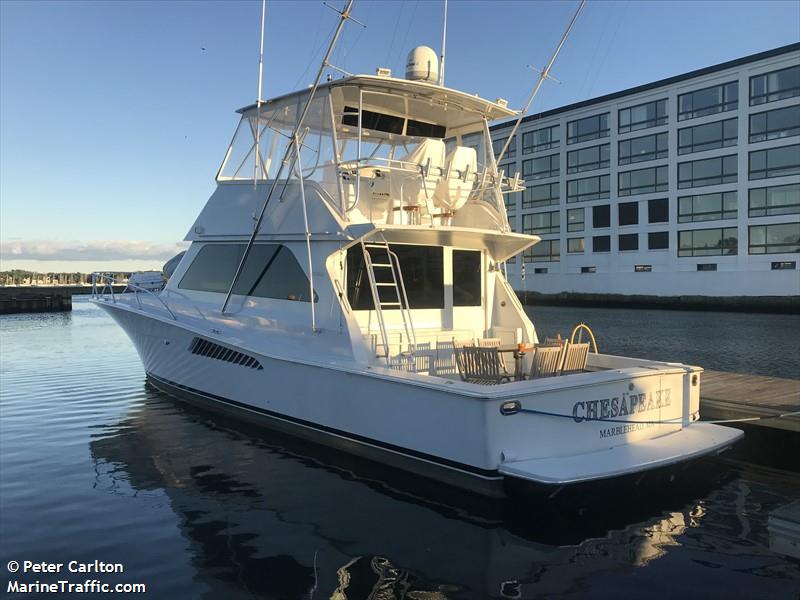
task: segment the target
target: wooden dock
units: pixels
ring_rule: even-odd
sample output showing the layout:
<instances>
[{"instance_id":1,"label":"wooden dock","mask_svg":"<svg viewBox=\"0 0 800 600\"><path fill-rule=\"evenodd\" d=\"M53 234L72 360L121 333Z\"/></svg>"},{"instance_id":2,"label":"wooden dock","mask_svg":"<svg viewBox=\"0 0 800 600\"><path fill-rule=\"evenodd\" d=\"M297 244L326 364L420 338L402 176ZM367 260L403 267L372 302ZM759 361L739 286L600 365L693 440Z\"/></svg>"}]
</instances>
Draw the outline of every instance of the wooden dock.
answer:
<instances>
[{"instance_id":1,"label":"wooden dock","mask_svg":"<svg viewBox=\"0 0 800 600\"><path fill-rule=\"evenodd\" d=\"M715 420L760 417L770 417L786 413L800 411L800 380L742 374L706 370L700 379L700 409L703 420ZM800 414L790 417L767 419L748 422L754 425L800 432Z\"/></svg>"}]
</instances>

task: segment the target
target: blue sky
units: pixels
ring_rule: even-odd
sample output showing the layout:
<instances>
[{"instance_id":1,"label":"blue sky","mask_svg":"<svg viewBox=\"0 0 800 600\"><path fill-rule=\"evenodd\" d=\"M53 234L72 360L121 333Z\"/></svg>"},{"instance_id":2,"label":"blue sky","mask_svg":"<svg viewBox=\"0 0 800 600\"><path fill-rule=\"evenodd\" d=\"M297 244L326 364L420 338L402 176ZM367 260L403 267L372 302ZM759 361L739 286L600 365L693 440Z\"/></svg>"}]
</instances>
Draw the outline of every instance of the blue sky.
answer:
<instances>
[{"instance_id":1,"label":"blue sky","mask_svg":"<svg viewBox=\"0 0 800 600\"><path fill-rule=\"evenodd\" d=\"M234 110L255 100L260 2L17 2L0 0L0 236L3 268L18 267L61 270L158 267L180 241L213 190L213 179L237 121ZM800 40L800 2L676 2L596 1L588 3L552 72L562 83L546 83L532 110L544 110L747 55ZM449 6L446 84L490 98L504 97L520 108L536 76L526 65L544 65L577 4L572 2L487 2L450 0ZM332 61L349 71L373 73L376 66L387 66L402 76L405 55L414 45L427 44L438 50L441 42L442 3L433 1L379 2L357 1L354 13L368 28L349 23ZM267 2L264 97L309 85L337 16L320 2Z\"/></svg>"}]
</instances>

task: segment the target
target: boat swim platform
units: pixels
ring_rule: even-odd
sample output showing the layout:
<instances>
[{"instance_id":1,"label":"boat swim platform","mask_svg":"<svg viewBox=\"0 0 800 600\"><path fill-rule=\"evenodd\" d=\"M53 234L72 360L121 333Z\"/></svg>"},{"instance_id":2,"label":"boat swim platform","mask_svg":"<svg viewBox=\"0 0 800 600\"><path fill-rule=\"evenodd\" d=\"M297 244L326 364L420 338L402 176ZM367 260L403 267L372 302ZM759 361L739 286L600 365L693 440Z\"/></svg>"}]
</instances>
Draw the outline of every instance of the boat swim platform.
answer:
<instances>
[{"instance_id":1,"label":"boat swim platform","mask_svg":"<svg viewBox=\"0 0 800 600\"><path fill-rule=\"evenodd\" d=\"M761 418L760 420L745 421L745 423L769 428L800 432L800 414L781 418L762 418L800 411L800 380L707 370L701 375L700 394L700 407L701 415L704 420L746 419Z\"/></svg>"}]
</instances>

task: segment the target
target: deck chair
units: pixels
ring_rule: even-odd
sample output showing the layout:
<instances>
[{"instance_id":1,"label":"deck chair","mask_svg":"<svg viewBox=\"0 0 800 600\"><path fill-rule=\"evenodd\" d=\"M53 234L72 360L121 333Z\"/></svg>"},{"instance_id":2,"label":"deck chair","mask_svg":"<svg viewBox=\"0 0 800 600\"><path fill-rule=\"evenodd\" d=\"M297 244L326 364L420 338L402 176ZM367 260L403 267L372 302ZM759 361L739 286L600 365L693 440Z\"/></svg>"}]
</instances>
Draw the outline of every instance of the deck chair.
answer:
<instances>
[{"instance_id":1,"label":"deck chair","mask_svg":"<svg viewBox=\"0 0 800 600\"><path fill-rule=\"evenodd\" d=\"M563 360L564 346L545 345L541 345L536 347L534 352L530 374L531 379L554 376L560 373Z\"/></svg>"},{"instance_id":2,"label":"deck chair","mask_svg":"<svg viewBox=\"0 0 800 600\"><path fill-rule=\"evenodd\" d=\"M501 344L501 338L477 338L477 346L484 348L498 348ZM502 369L507 372L506 364L502 353L498 353L498 357L500 361Z\"/></svg>"},{"instance_id":3,"label":"deck chair","mask_svg":"<svg viewBox=\"0 0 800 600\"><path fill-rule=\"evenodd\" d=\"M456 350L460 354L464 370L462 377L466 382L488 385L495 385L511 380L511 375L503 368L496 348L492 347L487 348L476 346L467 346Z\"/></svg>"},{"instance_id":4,"label":"deck chair","mask_svg":"<svg viewBox=\"0 0 800 600\"><path fill-rule=\"evenodd\" d=\"M433 367L435 351L431 347L431 342L423 342L425 343L409 344L409 351L413 356L415 368L415 372L420 373L426 373L431 374Z\"/></svg>"},{"instance_id":5,"label":"deck chair","mask_svg":"<svg viewBox=\"0 0 800 600\"><path fill-rule=\"evenodd\" d=\"M567 343L566 345L561 373L562 375L566 374L583 372L587 366L589 347L589 342L585 343Z\"/></svg>"},{"instance_id":6,"label":"deck chair","mask_svg":"<svg viewBox=\"0 0 800 600\"><path fill-rule=\"evenodd\" d=\"M435 355L431 375L444 375L457 373L453 341L442 341L436 340Z\"/></svg>"},{"instance_id":7,"label":"deck chair","mask_svg":"<svg viewBox=\"0 0 800 600\"><path fill-rule=\"evenodd\" d=\"M465 348L474 346L474 340L471 339L467 340L459 340L453 339L452 343L454 360L459 374L464 381L466 381L466 375L465 356L463 352Z\"/></svg>"}]
</instances>

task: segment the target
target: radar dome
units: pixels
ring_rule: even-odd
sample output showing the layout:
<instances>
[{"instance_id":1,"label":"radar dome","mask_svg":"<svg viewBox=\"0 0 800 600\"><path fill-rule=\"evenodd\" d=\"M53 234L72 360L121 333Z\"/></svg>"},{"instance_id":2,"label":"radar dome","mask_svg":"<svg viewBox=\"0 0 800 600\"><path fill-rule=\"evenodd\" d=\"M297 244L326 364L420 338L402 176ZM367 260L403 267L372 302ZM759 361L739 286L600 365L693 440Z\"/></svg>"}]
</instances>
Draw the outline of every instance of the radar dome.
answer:
<instances>
[{"instance_id":1,"label":"radar dome","mask_svg":"<svg viewBox=\"0 0 800 600\"><path fill-rule=\"evenodd\" d=\"M407 58L406 69L406 80L423 81L434 83L438 83L438 70L439 68L438 57L435 51L429 47L425 46L418 46L410 51Z\"/></svg>"}]
</instances>

